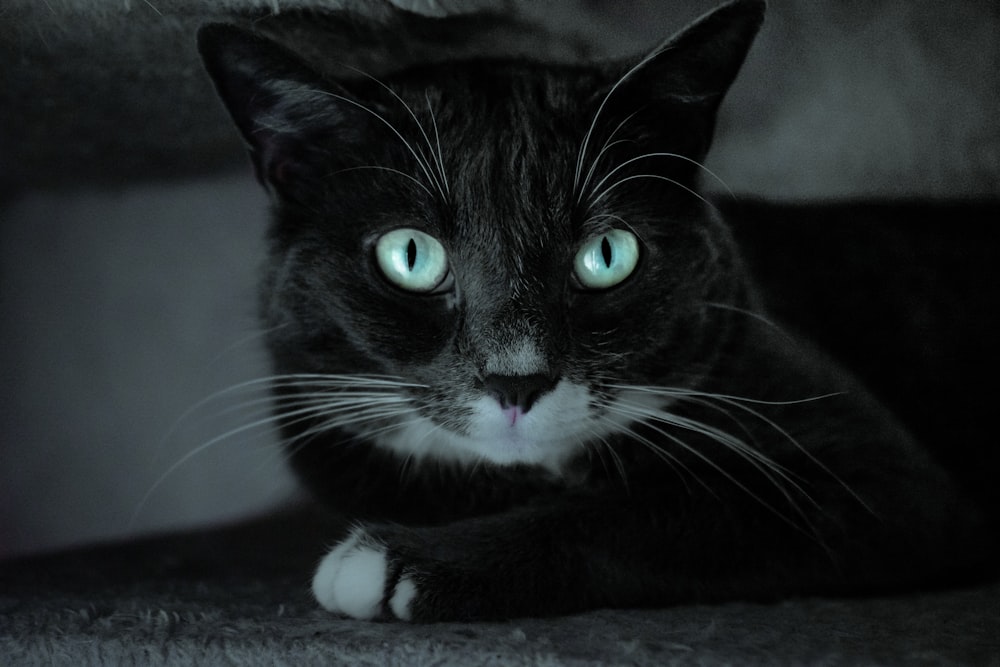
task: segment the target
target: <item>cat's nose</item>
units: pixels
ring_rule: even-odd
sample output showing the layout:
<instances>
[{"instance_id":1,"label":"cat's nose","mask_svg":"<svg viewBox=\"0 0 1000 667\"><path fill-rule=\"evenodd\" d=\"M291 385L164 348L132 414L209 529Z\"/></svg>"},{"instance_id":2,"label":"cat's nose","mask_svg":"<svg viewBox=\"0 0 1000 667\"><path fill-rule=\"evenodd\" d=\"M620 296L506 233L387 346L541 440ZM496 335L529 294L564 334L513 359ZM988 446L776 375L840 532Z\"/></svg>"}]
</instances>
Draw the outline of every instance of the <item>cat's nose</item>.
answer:
<instances>
[{"instance_id":1,"label":"cat's nose","mask_svg":"<svg viewBox=\"0 0 1000 667\"><path fill-rule=\"evenodd\" d=\"M526 413L539 398L554 387L556 383L555 379L543 374L517 375L516 376L491 374L486 376L483 381L486 391L497 400L504 409L517 407Z\"/></svg>"}]
</instances>

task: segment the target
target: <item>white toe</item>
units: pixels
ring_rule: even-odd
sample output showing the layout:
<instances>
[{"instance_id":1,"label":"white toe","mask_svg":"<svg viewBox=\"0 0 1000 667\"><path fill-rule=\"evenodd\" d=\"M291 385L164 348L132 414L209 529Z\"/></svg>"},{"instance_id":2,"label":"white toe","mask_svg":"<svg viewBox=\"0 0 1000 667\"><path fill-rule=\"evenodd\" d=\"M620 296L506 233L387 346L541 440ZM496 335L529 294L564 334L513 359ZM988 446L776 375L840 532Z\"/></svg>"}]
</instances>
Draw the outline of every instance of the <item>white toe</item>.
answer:
<instances>
[{"instance_id":1,"label":"white toe","mask_svg":"<svg viewBox=\"0 0 1000 667\"><path fill-rule=\"evenodd\" d=\"M389 601L389 607L392 612L398 619L406 621L412 620L412 613L410 607L412 600L417 596L417 587L411 576L405 575L399 579L392 596Z\"/></svg>"},{"instance_id":2,"label":"white toe","mask_svg":"<svg viewBox=\"0 0 1000 667\"><path fill-rule=\"evenodd\" d=\"M379 614L388 576L388 564L385 548L368 542L363 530L358 528L328 554L321 562L314 576L312 586L313 593L320 605L330 611L342 613L358 619L372 619Z\"/></svg>"}]
</instances>

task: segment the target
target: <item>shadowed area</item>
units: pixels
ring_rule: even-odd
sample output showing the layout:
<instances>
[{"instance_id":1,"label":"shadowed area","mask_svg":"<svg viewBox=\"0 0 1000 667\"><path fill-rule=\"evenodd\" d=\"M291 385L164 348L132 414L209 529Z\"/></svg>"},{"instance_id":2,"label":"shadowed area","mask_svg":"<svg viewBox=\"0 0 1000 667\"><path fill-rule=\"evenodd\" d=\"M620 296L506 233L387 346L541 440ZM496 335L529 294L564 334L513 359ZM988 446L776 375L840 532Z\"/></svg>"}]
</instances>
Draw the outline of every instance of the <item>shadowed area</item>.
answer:
<instances>
[{"instance_id":1,"label":"shadowed area","mask_svg":"<svg viewBox=\"0 0 1000 667\"><path fill-rule=\"evenodd\" d=\"M296 511L240 526L11 563L0 570L0 621L4 630L0 645L11 664L115 664L139 659L144 664L326 665L331 664L593 665L623 664L650 665L894 664L991 664L1000 653L997 585L872 599L801 599L773 605L735 603L654 610L605 610L554 619L516 619L500 623L415 625L342 620L318 609L308 593L307 567L319 558L326 537L336 534L337 524L307 511Z\"/></svg>"}]
</instances>

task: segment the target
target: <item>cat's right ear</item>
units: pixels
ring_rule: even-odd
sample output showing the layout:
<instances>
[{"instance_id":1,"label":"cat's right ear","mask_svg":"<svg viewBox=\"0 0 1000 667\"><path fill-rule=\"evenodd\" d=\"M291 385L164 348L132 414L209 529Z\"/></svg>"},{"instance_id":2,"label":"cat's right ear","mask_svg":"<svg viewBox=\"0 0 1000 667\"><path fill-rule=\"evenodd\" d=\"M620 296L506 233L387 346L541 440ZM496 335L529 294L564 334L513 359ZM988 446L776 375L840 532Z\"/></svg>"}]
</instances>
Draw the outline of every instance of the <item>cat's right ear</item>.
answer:
<instances>
[{"instance_id":1,"label":"cat's right ear","mask_svg":"<svg viewBox=\"0 0 1000 667\"><path fill-rule=\"evenodd\" d=\"M208 24L198 31L198 46L204 65L213 81L218 93L246 143L261 183L278 194L294 197L295 190L316 170L309 170L309 165L319 160L329 160L329 142L316 141L317 137L343 136L346 143L356 136L367 120L360 104L352 101L344 90L323 78L290 50L264 37L229 24Z\"/></svg>"}]
</instances>

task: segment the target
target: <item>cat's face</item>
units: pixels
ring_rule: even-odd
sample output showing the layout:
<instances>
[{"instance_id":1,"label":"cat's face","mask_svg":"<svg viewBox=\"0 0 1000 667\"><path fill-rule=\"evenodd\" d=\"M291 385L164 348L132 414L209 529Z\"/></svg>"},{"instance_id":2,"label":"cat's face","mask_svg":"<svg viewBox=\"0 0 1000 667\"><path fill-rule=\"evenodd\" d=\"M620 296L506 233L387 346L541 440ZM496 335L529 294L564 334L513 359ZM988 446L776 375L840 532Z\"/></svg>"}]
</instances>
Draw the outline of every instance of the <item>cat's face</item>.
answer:
<instances>
[{"instance_id":1,"label":"cat's face","mask_svg":"<svg viewBox=\"0 0 1000 667\"><path fill-rule=\"evenodd\" d=\"M272 44L223 28L202 38L203 53L227 104L251 145L259 175L276 197L271 254L262 290L265 323L279 372L367 377L369 391L381 375L397 403L374 410L372 419L334 423L402 454L463 461L536 464L556 469L573 454L625 430L643 408L659 406L663 396L643 391L648 386L692 387L706 374L729 334L724 311L712 307L739 297L740 279L725 228L708 216L696 186L700 161L707 149L716 105L739 65L753 26L743 26L741 44L711 58L711 71L693 78L683 70L690 62L706 63L705 49L722 44L720 26L689 31L675 41L676 56L666 49L627 75L629 67L586 68L485 61L413 69L380 81L364 78L333 85ZM331 391L358 391L343 379Z\"/></svg>"}]
</instances>

